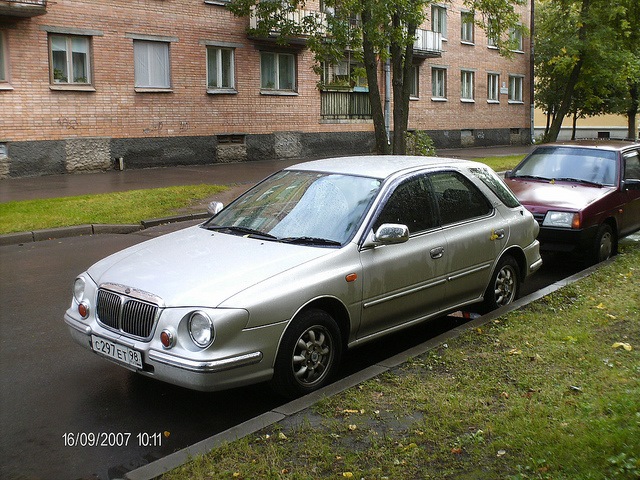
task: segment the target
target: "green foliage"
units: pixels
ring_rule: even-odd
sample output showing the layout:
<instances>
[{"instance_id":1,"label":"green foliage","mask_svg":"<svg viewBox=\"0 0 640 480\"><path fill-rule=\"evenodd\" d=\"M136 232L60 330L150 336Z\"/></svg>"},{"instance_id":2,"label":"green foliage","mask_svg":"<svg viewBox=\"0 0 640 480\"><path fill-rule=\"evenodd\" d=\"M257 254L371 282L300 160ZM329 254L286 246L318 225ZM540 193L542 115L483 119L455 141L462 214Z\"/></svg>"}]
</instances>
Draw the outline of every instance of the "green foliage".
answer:
<instances>
[{"instance_id":1,"label":"green foliage","mask_svg":"<svg viewBox=\"0 0 640 480\"><path fill-rule=\"evenodd\" d=\"M407 154L411 155L430 156L436 156L436 149L432 138L424 131L413 131L406 133L407 147Z\"/></svg>"}]
</instances>

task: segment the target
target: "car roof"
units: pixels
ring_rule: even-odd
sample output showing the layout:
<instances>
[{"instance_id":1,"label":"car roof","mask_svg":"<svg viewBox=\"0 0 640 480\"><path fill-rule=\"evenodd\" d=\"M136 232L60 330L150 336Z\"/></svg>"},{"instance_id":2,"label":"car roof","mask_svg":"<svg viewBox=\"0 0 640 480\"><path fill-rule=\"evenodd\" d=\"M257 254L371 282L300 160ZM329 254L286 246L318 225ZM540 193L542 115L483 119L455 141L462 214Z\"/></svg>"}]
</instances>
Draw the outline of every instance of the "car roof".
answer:
<instances>
[{"instance_id":1,"label":"car roof","mask_svg":"<svg viewBox=\"0 0 640 480\"><path fill-rule=\"evenodd\" d=\"M557 146L579 148L592 148L615 151L621 151L631 147L640 147L640 143L629 140L603 139L581 139L583 140L578 140L555 142L546 144L542 144L538 147Z\"/></svg>"},{"instance_id":2,"label":"car roof","mask_svg":"<svg viewBox=\"0 0 640 480\"><path fill-rule=\"evenodd\" d=\"M453 167L486 167L485 165L471 161L442 157L434 157L399 155L367 155L363 156L339 157L310 161L290 166L285 170L293 170L316 171L327 173L362 176L384 179L401 172L406 172L423 168Z\"/></svg>"}]
</instances>

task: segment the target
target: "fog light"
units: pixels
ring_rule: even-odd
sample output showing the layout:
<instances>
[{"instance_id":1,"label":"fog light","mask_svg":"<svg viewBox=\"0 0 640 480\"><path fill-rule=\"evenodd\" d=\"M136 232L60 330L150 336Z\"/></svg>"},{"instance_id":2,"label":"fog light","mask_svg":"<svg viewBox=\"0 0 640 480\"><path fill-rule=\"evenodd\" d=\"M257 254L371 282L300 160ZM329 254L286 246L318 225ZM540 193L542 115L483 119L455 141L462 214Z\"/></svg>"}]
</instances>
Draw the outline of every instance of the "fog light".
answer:
<instances>
[{"instance_id":1,"label":"fog light","mask_svg":"<svg viewBox=\"0 0 640 480\"><path fill-rule=\"evenodd\" d=\"M78 313L83 317L81 318L86 319L89 315L89 306L84 302L83 302L78 305Z\"/></svg>"},{"instance_id":2,"label":"fog light","mask_svg":"<svg viewBox=\"0 0 640 480\"><path fill-rule=\"evenodd\" d=\"M161 342L164 348L168 349L172 348L175 344L175 337L171 331L165 329L161 332L160 336Z\"/></svg>"}]
</instances>

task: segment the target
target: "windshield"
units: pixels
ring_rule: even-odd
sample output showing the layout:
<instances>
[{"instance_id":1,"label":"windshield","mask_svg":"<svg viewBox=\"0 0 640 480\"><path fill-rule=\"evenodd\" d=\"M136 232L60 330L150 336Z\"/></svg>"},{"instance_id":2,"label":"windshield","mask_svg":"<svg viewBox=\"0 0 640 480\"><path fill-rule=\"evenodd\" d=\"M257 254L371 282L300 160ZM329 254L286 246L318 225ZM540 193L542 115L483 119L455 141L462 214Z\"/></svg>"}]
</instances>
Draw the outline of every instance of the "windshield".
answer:
<instances>
[{"instance_id":1,"label":"windshield","mask_svg":"<svg viewBox=\"0 0 640 480\"><path fill-rule=\"evenodd\" d=\"M291 170L284 170L270 177L247 192L203 225L206 228L251 236L254 235L273 240L322 245L343 245L353 236L367 209L380 188L380 180L364 177Z\"/></svg>"},{"instance_id":2,"label":"windshield","mask_svg":"<svg viewBox=\"0 0 640 480\"><path fill-rule=\"evenodd\" d=\"M513 171L512 177L526 177L547 180L561 180L591 183L601 185L614 185L616 181L617 171L616 152L597 149L558 147L542 147L537 149L521 164Z\"/></svg>"}]
</instances>

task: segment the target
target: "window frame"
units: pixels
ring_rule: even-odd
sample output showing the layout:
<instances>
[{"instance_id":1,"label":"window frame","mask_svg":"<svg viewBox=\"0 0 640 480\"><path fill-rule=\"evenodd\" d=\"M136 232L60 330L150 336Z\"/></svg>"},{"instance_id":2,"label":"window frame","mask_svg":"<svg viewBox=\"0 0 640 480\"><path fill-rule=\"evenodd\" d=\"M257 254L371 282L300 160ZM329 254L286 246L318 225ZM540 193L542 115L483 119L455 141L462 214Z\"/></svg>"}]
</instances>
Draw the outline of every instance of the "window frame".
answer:
<instances>
[{"instance_id":1,"label":"window frame","mask_svg":"<svg viewBox=\"0 0 640 480\"><path fill-rule=\"evenodd\" d=\"M500 74L495 72L487 72L487 103L500 103Z\"/></svg>"},{"instance_id":2,"label":"window frame","mask_svg":"<svg viewBox=\"0 0 640 480\"><path fill-rule=\"evenodd\" d=\"M206 77L207 93L218 94L230 93L233 94L237 93L236 85L235 64L235 48L215 45L206 45L206 59L207 65L206 72ZM228 74L229 80L228 85L224 85L225 71L225 62L223 56L223 52L229 52L230 58L229 57ZM211 74L210 62L213 60L216 64L216 81L214 85L211 85L210 72ZM215 59L212 59L212 52L215 56Z\"/></svg>"},{"instance_id":3,"label":"window frame","mask_svg":"<svg viewBox=\"0 0 640 480\"><path fill-rule=\"evenodd\" d=\"M267 51L260 51L260 88L262 94L283 95L297 95L297 55L289 52ZM291 59L291 65L292 69L290 81L292 85L291 88L282 88L281 75L281 57L287 57ZM267 55L272 56L274 60L272 69L274 76L273 86L264 83L265 66L264 62Z\"/></svg>"},{"instance_id":4,"label":"window frame","mask_svg":"<svg viewBox=\"0 0 640 480\"><path fill-rule=\"evenodd\" d=\"M134 87L136 92L168 92L172 91L172 82L171 78L172 74L171 57L171 41L166 39L138 38L133 38L134 75ZM147 79L140 78L141 73L136 66L137 62L138 54L142 54L139 49L144 45L150 46L152 45L163 46L163 55L166 61L166 72L163 73L163 84L159 85L154 85L151 76L155 74L150 67L157 67L157 63L152 62L151 50L147 47L145 53L149 62L149 70ZM143 83L142 80L148 80Z\"/></svg>"},{"instance_id":5,"label":"window frame","mask_svg":"<svg viewBox=\"0 0 640 480\"><path fill-rule=\"evenodd\" d=\"M511 104L524 104L523 90L524 91L524 75L509 75L508 98L508 102Z\"/></svg>"},{"instance_id":6,"label":"window frame","mask_svg":"<svg viewBox=\"0 0 640 480\"><path fill-rule=\"evenodd\" d=\"M484 218L493 214L495 209L491 201L473 181L465 175L460 172L453 170L443 170L430 173L429 178L432 193L435 198L438 211L438 219L441 227L445 227L452 225L470 222L480 218ZM444 202L447 190L454 190L446 187L441 193L439 187L443 184L437 177L445 178L445 176L455 179L459 185L463 186L470 195L472 194L476 197L478 209L483 206L484 210L480 212L475 212L469 207L472 205L465 203L465 208L454 208L444 209ZM459 215L451 218L445 218L447 213ZM461 199L453 199L458 201L459 204ZM456 207L452 203L451 207ZM450 186L454 186L452 182Z\"/></svg>"},{"instance_id":7,"label":"window frame","mask_svg":"<svg viewBox=\"0 0 640 480\"><path fill-rule=\"evenodd\" d=\"M461 80L460 85L461 85L460 94L461 102L470 103L475 103L475 70L462 69L460 77Z\"/></svg>"},{"instance_id":8,"label":"window frame","mask_svg":"<svg viewBox=\"0 0 640 480\"><path fill-rule=\"evenodd\" d=\"M461 14L461 43L471 45L475 45L475 18L473 12L463 11Z\"/></svg>"},{"instance_id":9,"label":"window frame","mask_svg":"<svg viewBox=\"0 0 640 480\"><path fill-rule=\"evenodd\" d=\"M413 64L411 67L411 75L410 79L411 83L410 88L410 99L417 100L420 98L420 91L419 87L420 81L420 77L419 73L420 69L419 65Z\"/></svg>"},{"instance_id":10,"label":"window frame","mask_svg":"<svg viewBox=\"0 0 640 480\"><path fill-rule=\"evenodd\" d=\"M431 70L432 82L432 101L447 101L447 69L442 67L432 66ZM442 78L438 78L441 74ZM441 92L443 95L439 95Z\"/></svg>"},{"instance_id":11,"label":"window frame","mask_svg":"<svg viewBox=\"0 0 640 480\"><path fill-rule=\"evenodd\" d=\"M524 36L522 31L522 27L518 28L511 28L509 34L510 41L515 44L516 44L516 48L511 50L516 53L524 53Z\"/></svg>"},{"instance_id":12,"label":"window frame","mask_svg":"<svg viewBox=\"0 0 640 480\"><path fill-rule=\"evenodd\" d=\"M447 8L442 5L435 4L431 6L431 19L432 31L436 33L440 33L443 41L447 41Z\"/></svg>"},{"instance_id":13,"label":"window frame","mask_svg":"<svg viewBox=\"0 0 640 480\"><path fill-rule=\"evenodd\" d=\"M0 89L9 85L10 81L9 68L9 63L8 40L5 31L0 29Z\"/></svg>"},{"instance_id":14,"label":"window frame","mask_svg":"<svg viewBox=\"0 0 640 480\"><path fill-rule=\"evenodd\" d=\"M53 32L49 32L48 37L49 73L49 82L51 87L91 87L93 84L92 63L92 36L87 35ZM84 53L85 59L83 72L86 76L75 78L74 48L74 40L85 42L86 51L80 53ZM64 42L64 57L65 71L61 71L60 76L66 72L66 76L57 78L56 67L57 61L54 56L54 52L63 50L54 50L54 40L59 40ZM71 80L69 79L71 71ZM77 81L83 79L85 81Z\"/></svg>"}]
</instances>

